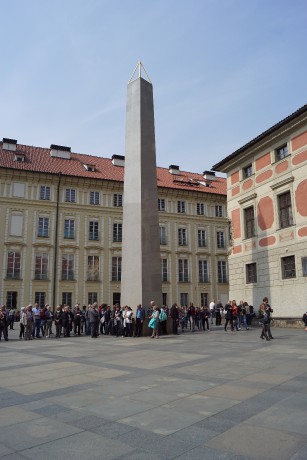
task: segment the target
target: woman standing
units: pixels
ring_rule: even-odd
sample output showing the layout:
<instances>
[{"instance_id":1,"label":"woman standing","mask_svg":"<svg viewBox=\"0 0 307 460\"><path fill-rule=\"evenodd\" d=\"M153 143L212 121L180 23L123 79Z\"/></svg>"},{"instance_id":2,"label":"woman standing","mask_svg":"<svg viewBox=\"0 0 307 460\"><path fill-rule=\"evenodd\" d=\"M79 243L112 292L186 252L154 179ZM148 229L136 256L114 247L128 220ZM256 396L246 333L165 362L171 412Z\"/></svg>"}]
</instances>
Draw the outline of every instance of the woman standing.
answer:
<instances>
[{"instance_id":1,"label":"woman standing","mask_svg":"<svg viewBox=\"0 0 307 460\"><path fill-rule=\"evenodd\" d=\"M151 329L152 327L152 333L151 338L157 337L155 338L159 339L158 326L159 310L157 306L155 305L153 305L153 310L151 316L149 316L150 320L148 325Z\"/></svg>"}]
</instances>

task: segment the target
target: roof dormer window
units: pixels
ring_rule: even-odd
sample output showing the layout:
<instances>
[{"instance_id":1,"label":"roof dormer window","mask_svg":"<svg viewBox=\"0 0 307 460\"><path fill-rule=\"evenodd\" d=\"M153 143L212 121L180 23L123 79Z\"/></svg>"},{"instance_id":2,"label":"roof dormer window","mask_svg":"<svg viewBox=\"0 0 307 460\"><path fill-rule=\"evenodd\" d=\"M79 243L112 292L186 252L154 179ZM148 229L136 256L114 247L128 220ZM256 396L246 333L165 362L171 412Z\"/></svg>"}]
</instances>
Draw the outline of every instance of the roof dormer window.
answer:
<instances>
[{"instance_id":1,"label":"roof dormer window","mask_svg":"<svg viewBox=\"0 0 307 460\"><path fill-rule=\"evenodd\" d=\"M95 171L95 166L93 165L87 164L83 164L84 168L88 171L93 172Z\"/></svg>"},{"instance_id":2,"label":"roof dormer window","mask_svg":"<svg viewBox=\"0 0 307 460\"><path fill-rule=\"evenodd\" d=\"M19 154L15 154L14 157L14 161L19 162L24 162L25 160L25 155L23 154L17 153Z\"/></svg>"}]
</instances>

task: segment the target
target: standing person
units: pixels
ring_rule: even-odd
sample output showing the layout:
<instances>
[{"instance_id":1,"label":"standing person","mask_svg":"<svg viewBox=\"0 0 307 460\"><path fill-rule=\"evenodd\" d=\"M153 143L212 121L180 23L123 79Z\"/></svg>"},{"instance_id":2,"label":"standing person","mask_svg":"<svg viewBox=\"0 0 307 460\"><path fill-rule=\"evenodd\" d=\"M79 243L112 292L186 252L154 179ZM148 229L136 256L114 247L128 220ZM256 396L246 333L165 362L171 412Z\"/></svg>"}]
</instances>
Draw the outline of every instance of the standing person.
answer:
<instances>
[{"instance_id":1,"label":"standing person","mask_svg":"<svg viewBox=\"0 0 307 460\"><path fill-rule=\"evenodd\" d=\"M163 335L167 335L167 321L168 315L167 317L166 307L164 306L162 306L159 316L159 322L161 329L161 334Z\"/></svg>"},{"instance_id":2,"label":"standing person","mask_svg":"<svg viewBox=\"0 0 307 460\"><path fill-rule=\"evenodd\" d=\"M231 300L229 300L227 304L226 302L225 309L225 324L224 328L226 332L227 330L227 326L230 321L231 329L233 332L233 320L232 311Z\"/></svg>"},{"instance_id":3,"label":"standing person","mask_svg":"<svg viewBox=\"0 0 307 460\"><path fill-rule=\"evenodd\" d=\"M241 310L243 321L244 328L247 330L249 330L247 319L247 312L249 312L249 307L247 302L243 302L242 310Z\"/></svg>"},{"instance_id":4,"label":"standing person","mask_svg":"<svg viewBox=\"0 0 307 460\"><path fill-rule=\"evenodd\" d=\"M8 317L9 325L10 330L14 330L15 313L15 311L12 307L9 311Z\"/></svg>"},{"instance_id":5,"label":"standing person","mask_svg":"<svg viewBox=\"0 0 307 460\"><path fill-rule=\"evenodd\" d=\"M53 318L53 313L51 310L49 305L48 304L46 305L45 318L46 328L45 333L46 338L49 338L51 334Z\"/></svg>"},{"instance_id":6,"label":"standing person","mask_svg":"<svg viewBox=\"0 0 307 460\"><path fill-rule=\"evenodd\" d=\"M38 303L35 303L34 307L32 310L34 318L32 333L32 338L36 337L37 339L41 338L40 334L39 336L40 331L41 319L41 310L39 307Z\"/></svg>"},{"instance_id":7,"label":"standing person","mask_svg":"<svg viewBox=\"0 0 307 460\"><path fill-rule=\"evenodd\" d=\"M177 335L178 333L179 315L177 304L178 303L174 303L171 308L170 312L170 316L172 319L172 331L174 335Z\"/></svg>"},{"instance_id":8,"label":"standing person","mask_svg":"<svg viewBox=\"0 0 307 460\"><path fill-rule=\"evenodd\" d=\"M82 314L81 319L81 333L85 333L86 331L86 305L83 305L81 313Z\"/></svg>"},{"instance_id":9,"label":"standing person","mask_svg":"<svg viewBox=\"0 0 307 460\"><path fill-rule=\"evenodd\" d=\"M26 315L25 322L25 340L32 340L32 335L34 320L34 315L32 310L32 306L30 303L25 310Z\"/></svg>"},{"instance_id":10,"label":"standing person","mask_svg":"<svg viewBox=\"0 0 307 460\"><path fill-rule=\"evenodd\" d=\"M186 312L184 308L182 307L179 312L179 322L181 326L181 330L182 334L184 331L185 326L186 328Z\"/></svg>"},{"instance_id":11,"label":"standing person","mask_svg":"<svg viewBox=\"0 0 307 460\"><path fill-rule=\"evenodd\" d=\"M239 330L238 325L238 308L235 300L233 300L232 303L232 312L233 324L233 328L232 330L236 329L237 332Z\"/></svg>"},{"instance_id":12,"label":"standing person","mask_svg":"<svg viewBox=\"0 0 307 460\"><path fill-rule=\"evenodd\" d=\"M69 308L66 304L62 313L62 324L64 335L64 337L70 337L70 323L71 319L70 315Z\"/></svg>"},{"instance_id":13,"label":"standing person","mask_svg":"<svg viewBox=\"0 0 307 460\"><path fill-rule=\"evenodd\" d=\"M216 306L214 298L210 303L209 307L210 315L210 322L212 326L213 324L213 317L215 312Z\"/></svg>"},{"instance_id":14,"label":"standing person","mask_svg":"<svg viewBox=\"0 0 307 460\"><path fill-rule=\"evenodd\" d=\"M194 332L195 332L195 325L196 311L194 306L193 303L190 303L188 310L188 315L190 319L191 331Z\"/></svg>"},{"instance_id":15,"label":"standing person","mask_svg":"<svg viewBox=\"0 0 307 460\"><path fill-rule=\"evenodd\" d=\"M268 298L264 296L263 301L263 303L261 304L259 308L259 312L263 312L263 315L265 320L263 323L263 328L262 333L260 337L263 338L264 332L266 332L269 339L274 339L274 338L271 333L270 324L271 318L271 314L273 310L269 304L268 302Z\"/></svg>"},{"instance_id":16,"label":"standing person","mask_svg":"<svg viewBox=\"0 0 307 460\"><path fill-rule=\"evenodd\" d=\"M143 323L145 319L145 310L143 309L141 304L139 304L138 306L137 304L136 314L135 331L135 335L136 337L140 337L142 334Z\"/></svg>"},{"instance_id":17,"label":"standing person","mask_svg":"<svg viewBox=\"0 0 307 460\"><path fill-rule=\"evenodd\" d=\"M78 334L79 337L81 334L81 328L82 312L81 312L79 304L76 304L74 310L73 314L74 316L74 336L75 336Z\"/></svg>"},{"instance_id":18,"label":"standing person","mask_svg":"<svg viewBox=\"0 0 307 460\"><path fill-rule=\"evenodd\" d=\"M61 334L62 326L62 317L63 313L61 307L62 306L57 306L56 311L54 315L55 324L56 330L56 338L60 338Z\"/></svg>"},{"instance_id":19,"label":"standing person","mask_svg":"<svg viewBox=\"0 0 307 460\"><path fill-rule=\"evenodd\" d=\"M126 306L125 309L124 317L124 321L125 337L132 337L132 322L133 312L131 308L132 307Z\"/></svg>"},{"instance_id":20,"label":"standing person","mask_svg":"<svg viewBox=\"0 0 307 460\"><path fill-rule=\"evenodd\" d=\"M206 305L203 309L202 324L203 330L205 331L207 325L207 330L210 331L209 324L209 320L210 314L209 310L207 306Z\"/></svg>"},{"instance_id":21,"label":"standing person","mask_svg":"<svg viewBox=\"0 0 307 460\"><path fill-rule=\"evenodd\" d=\"M8 321L7 316L5 309L5 305L0 308L0 341L3 334L5 341L8 341L8 334L7 325Z\"/></svg>"},{"instance_id":22,"label":"standing person","mask_svg":"<svg viewBox=\"0 0 307 460\"><path fill-rule=\"evenodd\" d=\"M25 326L27 321L26 320L26 316L25 307L21 307L20 322L20 328L19 339L25 338Z\"/></svg>"},{"instance_id":23,"label":"standing person","mask_svg":"<svg viewBox=\"0 0 307 460\"><path fill-rule=\"evenodd\" d=\"M45 315L47 307L48 306L44 306L41 310L40 318L40 329L42 337L45 337L46 323L46 319Z\"/></svg>"},{"instance_id":24,"label":"standing person","mask_svg":"<svg viewBox=\"0 0 307 460\"><path fill-rule=\"evenodd\" d=\"M90 317L91 339L92 338L97 338L98 336L97 332L99 321L99 314L97 309L97 305L98 304L94 303L91 308L89 313Z\"/></svg>"},{"instance_id":25,"label":"standing person","mask_svg":"<svg viewBox=\"0 0 307 460\"><path fill-rule=\"evenodd\" d=\"M306 311L303 315L302 319L304 324L305 330L306 332L307 330L307 313Z\"/></svg>"},{"instance_id":26,"label":"standing person","mask_svg":"<svg viewBox=\"0 0 307 460\"><path fill-rule=\"evenodd\" d=\"M244 307L245 307L246 317L246 321L247 327L251 326L251 320L250 311L250 307L247 302L245 302Z\"/></svg>"},{"instance_id":27,"label":"standing person","mask_svg":"<svg viewBox=\"0 0 307 460\"><path fill-rule=\"evenodd\" d=\"M220 326L221 324L222 315L223 309L223 305L219 299L217 302L217 303L215 311L216 325L216 326Z\"/></svg>"},{"instance_id":28,"label":"standing person","mask_svg":"<svg viewBox=\"0 0 307 460\"><path fill-rule=\"evenodd\" d=\"M148 327L152 328L152 333L151 338L155 338L155 336L158 340L159 336L158 326L159 320L159 312L158 307L154 304L156 303L152 301L151 304L152 312L150 316L149 317L150 320L148 324Z\"/></svg>"},{"instance_id":29,"label":"standing person","mask_svg":"<svg viewBox=\"0 0 307 460\"><path fill-rule=\"evenodd\" d=\"M121 332L121 316L122 314L119 303L115 305L114 322L114 334L117 338L120 336Z\"/></svg>"}]
</instances>

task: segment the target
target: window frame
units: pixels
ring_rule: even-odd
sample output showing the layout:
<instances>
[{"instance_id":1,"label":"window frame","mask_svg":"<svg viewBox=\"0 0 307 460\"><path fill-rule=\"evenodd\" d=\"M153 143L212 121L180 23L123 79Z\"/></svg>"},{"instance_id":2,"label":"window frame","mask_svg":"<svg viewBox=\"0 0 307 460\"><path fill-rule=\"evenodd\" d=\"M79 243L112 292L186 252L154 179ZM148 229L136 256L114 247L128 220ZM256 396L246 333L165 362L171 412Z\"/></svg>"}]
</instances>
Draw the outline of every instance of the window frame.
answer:
<instances>
[{"instance_id":1,"label":"window frame","mask_svg":"<svg viewBox=\"0 0 307 460\"><path fill-rule=\"evenodd\" d=\"M163 212L167 211L166 210L166 208L165 199L163 198L158 198L158 211Z\"/></svg>"},{"instance_id":2,"label":"window frame","mask_svg":"<svg viewBox=\"0 0 307 460\"><path fill-rule=\"evenodd\" d=\"M67 218L69 219L64 219L64 239L75 239L75 220L73 219Z\"/></svg>"},{"instance_id":3,"label":"window frame","mask_svg":"<svg viewBox=\"0 0 307 460\"><path fill-rule=\"evenodd\" d=\"M92 205L99 205L100 203L100 192L98 191L90 191L89 198L89 204Z\"/></svg>"},{"instance_id":4,"label":"window frame","mask_svg":"<svg viewBox=\"0 0 307 460\"><path fill-rule=\"evenodd\" d=\"M196 204L196 214L199 215L205 215L205 207L204 203L198 202Z\"/></svg>"},{"instance_id":5,"label":"window frame","mask_svg":"<svg viewBox=\"0 0 307 460\"><path fill-rule=\"evenodd\" d=\"M243 176L243 180L247 179L253 175L254 174L253 169L253 164L251 163L246 166L242 168Z\"/></svg>"},{"instance_id":6,"label":"window frame","mask_svg":"<svg viewBox=\"0 0 307 460\"><path fill-rule=\"evenodd\" d=\"M89 221L89 232L88 237L89 241L99 241L99 222L96 220L93 220Z\"/></svg>"},{"instance_id":7,"label":"window frame","mask_svg":"<svg viewBox=\"0 0 307 460\"><path fill-rule=\"evenodd\" d=\"M112 278L111 281L121 281L122 262L122 257L120 256L116 256L112 257L112 267L111 274Z\"/></svg>"},{"instance_id":8,"label":"window frame","mask_svg":"<svg viewBox=\"0 0 307 460\"><path fill-rule=\"evenodd\" d=\"M290 189L286 191L277 195L278 209L279 223L279 227L280 229L284 229L290 227L294 225L292 202L292 201ZM288 199L289 198L287 203L282 203L283 200L286 195Z\"/></svg>"},{"instance_id":9,"label":"window frame","mask_svg":"<svg viewBox=\"0 0 307 460\"><path fill-rule=\"evenodd\" d=\"M257 265L256 261L245 265L246 280L246 284L256 284L257 282Z\"/></svg>"},{"instance_id":10,"label":"window frame","mask_svg":"<svg viewBox=\"0 0 307 460\"><path fill-rule=\"evenodd\" d=\"M164 282L168 282L168 259L166 258L161 258L161 267L162 283Z\"/></svg>"},{"instance_id":11,"label":"window frame","mask_svg":"<svg viewBox=\"0 0 307 460\"><path fill-rule=\"evenodd\" d=\"M290 155L287 142L284 144L280 146L275 149L275 162L280 161L282 160Z\"/></svg>"},{"instance_id":12,"label":"window frame","mask_svg":"<svg viewBox=\"0 0 307 460\"><path fill-rule=\"evenodd\" d=\"M183 283L188 283L189 281L189 263L188 259L184 258L185 259L180 258L179 260L178 258L178 282Z\"/></svg>"},{"instance_id":13,"label":"window frame","mask_svg":"<svg viewBox=\"0 0 307 460\"><path fill-rule=\"evenodd\" d=\"M99 281L100 279L100 260L98 255L88 255L87 260L87 281Z\"/></svg>"},{"instance_id":14,"label":"window frame","mask_svg":"<svg viewBox=\"0 0 307 460\"><path fill-rule=\"evenodd\" d=\"M223 217L223 206L221 205L215 205L215 217Z\"/></svg>"},{"instance_id":15,"label":"window frame","mask_svg":"<svg viewBox=\"0 0 307 460\"><path fill-rule=\"evenodd\" d=\"M113 242L116 243L121 243L122 241L122 230L123 224L119 222L115 222L114 224L113 222Z\"/></svg>"},{"instance_id":16,"label":"window frame","mask_svg":"<svg viewBox=\"0 0 307 460\"><path fill-rule=\"evenodd\" d=\"M39 216L38 221L38 226L37 237L42 238L48 238L49 236L49 217L45 217Z\"/></svg>"},{"instance_id":17,"label":"window frame","mask_svg":"<svg viewBox=\"0 0 307 460\"><path fill-rule=\"evenodd\" d=\"M187 234L187 229L182 227L179 227L178 230L178 246L186 246L188 245Z\"/></svg>"},{"instance_id":18,"label":"window frame","mask_svg":"<svg viewBox=\"0 0 307 460\"><path fill-rule=\"evenodd\" d=\"M61 280L68 281L74 281L74 274L75 276L74 269L74 265L75 259L74 254L62 254L61 265Z\"/></svg>"},{"instance_id":19,"label":"window frame","mask_svg":"<svg viewBox=\"0 0 307 460\"><path fill-rule=\"evenodd\" d=\"M65 191L65 202L68 203L76 203L76 189L70 188L66 188Z\"/></svg>"},{"instance_id":20,"label":"window frame","mask_svg":"<svg viewBox=\"0 0 307 460\"><path fill-rule=\"evenodd\" d=\"M183 200L177 200L177 213L181 213L182 214L186 213L186 202Z\"/></svg>"},{"instance_id":21,"label":"window frame","mask_svg":"<svg viewBox=\"0 0 307 460\"><path fill-rule=\"evenodd\" d=\"M50 186L42 185L40 187L40 200L50 201L51 197L51 188Z\"/></svg>"},{"instance_id":22,"label":"window frame","mask_svg":"<svg viewBox=\"0 0 307 460\"><path fill-rule=\"evenodd\" d=\"M207 246L206 240L207 242L206 235L206 231L207 230L198 228L197 231L198 247L203 248Z\"/></svg>"},{"instance_id":23,"label":"window frame","mask_svg":"<svg viewBox=\"0 0 307 460\"><path fill-rule=\"evenodd\" d=\"M295 255L291 255L289 256L281 257L281 262L282 278L283 280L287 279L291 279L296 278L296 270ZM287 276L287 272L289 272L292 274L289 276ZM289 267L286 266L287 262L290 266L291 267L287 266Z\"/></svg>"},{"instance_id":24,"label":"window frame","mask_svg":"<svg viewBox=\"0 0 307 460\"><path fill-rule=\"evenodd\" d=\"M160 228L159 233L160 231L160 245L162 245L164 246L168 244L167 241L167 230L165 225L160 225L159 228Z\"/></svg>"},{"instance_id":25,"label":"window frame","mask_svg":"<svg viewBox=\"0 0 307 460\"><path fill-rule=\"evenodd\" d=\"M199 259L198 262L198 277L199 283L209 283L209 275L208 264L208 260L204 259Z\"/></svg>"},{"instance_id":26,"label":"window frame","mask_svg":"<svg viewBox=\"0 0 307 460\"><path fill-rule=\"evenodd\" d=\"M34 280L47 280L48 278L48 271L49 257L48 253L36 253L35 256Z\"/></svg>"},{"instance_id":27,"label":"window frame","mask_svg":"<svg viewBox=\"0 0 307 460\"><path fill-rule=\"evenodd\" d=\"M255 237L255 216L254 207L253 205L243 209L244 217L244 223L245 239L249 239ZM252 210L252 217L248 215Z\"/></svg>"},{"instance_id":28,"label":"window frame","mask_svg":"<svg viewBox=\"0 0 307 460\"><path fill-rule=\"evenodd\" d=\"M7 257L6 278L9 279L21 279L21 252L15 251L8 251ZM10 257L12 257L11 261Z\"/></svg>"},{"instance_id":29,"label":"window frame","mask_svg":"<svg viewBox=\"0 0 307 460\"><path fill-rule=\"evenodd\" d=\"M123 207L123 195L119 193L114 193L113 196L113 206L116 207Z\"/></svg>"},{"instance_id":30,"label":"window frame","mask_svg":"<svg viewBox=\"0 0 307 460\"><path fill-rule=\"evenodd\" d=\"M218 230L216 233L217 249L224 249L226 248L225 231L221 230Z\"/></svg>"},{"instance_id":31,"label":"window frame","mask_svg":"<svg viewBox=\"0 0 307 460\"><path fill-rule=\"evenodd\" d=\"M217 261L217 265L218 271L217 269L218 277L218 283L223 284L227 284L228 282L227 263L226 261L220 260L221 261Z\"/></svg>"}]
</instances>

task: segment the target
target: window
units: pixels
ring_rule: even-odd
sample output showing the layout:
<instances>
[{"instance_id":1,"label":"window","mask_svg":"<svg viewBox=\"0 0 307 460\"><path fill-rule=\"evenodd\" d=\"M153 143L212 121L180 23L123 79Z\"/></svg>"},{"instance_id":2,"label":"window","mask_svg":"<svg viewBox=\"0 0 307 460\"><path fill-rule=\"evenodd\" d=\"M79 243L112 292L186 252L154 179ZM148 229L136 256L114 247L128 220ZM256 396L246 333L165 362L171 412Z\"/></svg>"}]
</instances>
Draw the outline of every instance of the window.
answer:
<instances>
[{"instance_id":1,"label":"window","mask_svg":"<svg viewBox=\"0 0 307 460\"><path fill-rule=\"evenodd\" d=\"M20 279L21 256L19 252L10 251L9 253L8 251L7 270L7 278L14 279Z\"/></svg>"},{"instance_id":2,"label":"window","mask_svg":"<svg viewBox=\"0 0 307 460\"><path fill-rule=\"evenodd\" d=\"M89 224L89 240L94 241L98 241L99 239L99 222L97 221L90 221Z\"/></svg>"},{"instance_id":3,"label":"window","mask_svg":"<svg viewBox=\"0 0 307 460\"><path fill-rule=\"evenodd\" d=\"M65 202L76 202L76 190L74 189L69 189L71 188L67 189L66 188L65 195Z\"/></svg>"},{"instance_id":4,"label":"window","mask_svg":"<svg viewBox=\"0 0 307 460\"><path fill-rule=\"evenodd\" d=\"M224 232L222 231L217 231L217 248L220 249L225 248L225 243Z\"/></svg>"},{"instance_id":5,"label":"window","mask_svg":"<svg viewBox=\"0 0 307 460\"><path fill-rule=\"evenodd\" d=\"M288 150L287 144L284 145L276 149L275 153L276 161L278 161L284 158L289 155Z\"/></svg>"},{"instance_id":6,"label":"window","mask_svg":"<svg viewBox=\"0 0 307 460\"><path fill-rule=\"evenodd\" d=\"M196 211L197 215L204 215L204 203L197 203L196 206Z\"/></svg>"},{"instance_id":7,"label":"window","mask_svg":"<svg viewBox=\"0 0 307 460\"><path fill-rule=\"evenodd\" d=\"M11 219L10 234L12 236L22 236L23 222L23 215L21 214L15 214L15 213L11 215Z\"/></svg>"},{"instance_id":8,"label":"window","mask_svg":"<svg viewBox=\"0 0 307 460\"><path fill-rule=\"evenodd\" d=\"M207 306L208 306L208 293L201 293L201 305L202 307Z\"/></svg>"},{"instance_id":9,"label":"window","mask_svg":"<svg viewBox=\"0 0 307 460\"><path fill-rule=\"evenodd\" d=\"M90 194L90 204L93 205L99 205L100 201L100 193L97 191L91 191Z\"/></svg>"},{"instance_id":10,"label":"window","mask_svg":"<svg viewBox=\"0 0 307 460\"><path fill-rule=\"evenodd\" d=\"M303 276L307 276L307 257L302 257L302 270Z\"/></svg>"},{"instance_id":11,"label":"window","mask_svg":"<svg viewBox=\"0 0 307 460\"><path fill-rule=\"evenodd\" d=\"M209 282L208 271L208 265L207 260L199 260L199 282L202 283L207 283Z\"/></svg>"},{"instance_id":12,"label":"window","mask_svg":"<svg viewBox=\"0 0 307 460\"><path fill-rule=\"evenodd\" d=\"M121 266L122 258L120 257L112 257L112 281L121 281Z\"/></svg>"},{"instance_id":13,"label":"window","mask_svg":"<svg viewBox=\"0 0 307 460\"><path fill-rule=\"evenodd\" d=\"M113 226L113 242L122 242L122 223L114 223Z\"/></svg>"},{"instance_id":14,"label":"window","mask_svg":"<svg viewBox=\"0 0 307 460\"><path fill-rule=\"evenodd\" d=\"M180 300L181 306L188 306L188 293L181 293L180 296Z\"/></svg>"},{"instance_id":15,"label":"window","mask_svg":"<svg viewBox=\"0 0 307 460\"><path fill-rule=\"evenodd\" d=\"M246 283L248 284L253 283L257 283L257 268L256 263L249 263L251 264L246 264Z\"/></svg>"},{"instance_id":16,"label":"window","mask_svg":"<svg viewBox=\"0 0 307 460\"><path fill-rule=\"evenodd\" d=\"M35 304L36 302L39 306L39 308L43 308L45 306L46 302L46 293L44 292L35 292Z\"/></svg>"},{"instance_id":17,"label":"window","mask_svg":"<svg viewBox=\"0 0 307 460\"><path fill-rule=\"evenodd\" d=\"M205 247L206 245L206 231L203 229L198 229L198 246L201 247Z\"/></svg>"},{"instance_id":18,"label":"window","mask_svg":"<svg viewBox=\"0 0 307 460\"><path fill-rule=\"evenodd\" d=\"M251 207L244 209L244 213L245 233L245 238L251 238L255 236L254 214L254 208L252 205Z\"/></svg>"},{"instance_id":19,"label":"window","mask_svg":"<svg viewBox=\"0 0 307 460\"><path fill-rule=\"evenodd\" d=\"M40 189L40 200L50 200L50 187L48 186L41 186Z\"/></svg>"},{"instance_id":20,"label":"window","mask_svg":"<svg viewBox=\"0 0 307 460\"><path fill-rule=\"evenodd\" d=\"M7 294L6 301L6 305L7 309L16 308L17 308L17 304L18 292L16 291L8 291Z\"/></svg>"},{"instance_id":21,"label":"window","mask_svg":"<svg viewBox=\"0 0 307 460\"><path fill-rule=\"evenodd\" d=\"M71 219L65 219L64 224L64 238L67 239L74 239L75 235L75 221Z\"/></svg>"},{"instance_id":22,"label":"window","mask_svg":"<svg viewBox=\"0 0 307 460\"><path fill-rule=\"evenodd\" d=\"M99 279L99 256L91 255L92 256L88 256L88 261L87 280L90 281L98 281Z\"/></svg>"},{"instance_id":23,"label":"window","mask_svg":"<svg viewBox=\"0 0 307 460\"><path fill-rule=\"evenodd\" d=\"M289 256L281 258L282 272L282 278L285 279L294 278L296 277L295 260L295 256Z\"/></svg>"},{"instance_id":24,"label":"window","mask_svg":"<svg viewBox=\"0 0 307 460\"><path fill-rule=\"evenodd\" d=\"M113 206L116 207L122 207L122 194L114 194L113 199Z\"/></svg>"},{"instance_id":25,"label":"window","mask_svg":"<svg viewBox=\"0 0 307 460\"><path fill-rule=\"evenodd\" d=\"M186 212L185 201L177 201L177 212L180 213L184 213Z\"/></svg>"},{"instance_id":26,"label":"window","mask_svg":"<svg viewBox=\"0 0 307 460\"><path fill-rule=\"evenodd\" d=\"M98 301L98 297L97 292L89 292L88 295L88 304L92 305L93 303L97 303Z\"/></svg>"},{"instance_id":27,"label":"window","mask_svg":"<svg viewBox=\"0 0 307 460\"><path fill-rule=\"evenodd\" d=\"M38 237L48 237L49 235L49 218L45 217L39 217L38 224Z\"/></svg>"},{"instance_id":28,"label":"window","mask_svg":"<svg viewBox=\"0 0 307 460\"><path fill-rule=\"evenodd\" d=\"M35 280L44 280L48 279L48 254L44 253L40 254L36 254L35 261Z\"/></svg>"},{"instance_id":29,"label":"window","mask_svg":"<svg viewBox=\"0 0 307 460\"><path fill-rule=\"evenodd\" d=\"M66 280L66 281L75 279L74 278L74 255L72 254L63 254L62 259L62 280Z\"/></svg>"},{"instance_id":30,"label":"window","mask_svg":"<svg viewBox=\"0 0 307 460\"><path fill-rule=\"evenodd\" d=\"M178 263L179 271L179 282L189 282L189 277L188 264L188 260L186 259L179 259Z\"/></svg>"},{"instance_id":31,"label":"window","mask_svg":"<svg viewBox=\"0 0 307 460\"><path fill-rule=\"evenodd\" d=\"M218 282L221 283L227 283L227 270L226 261L218 261Z\"/></svg>"},{"instance_id":32,"label":"window","mask_svg":"<svg viewBox=\"0 0 307 460\"><path fill-rule=\"evenodd\" d=\"M62 295L62 304L65 305L70 306L71 308L72 304L72 293L70 292L63 292Z\"/></svg>"},{"instance_id":33,"label":"window","mask_svg":"<svg viewBox=\"0 0 307 460\"><path fill-rule=\"evenodd\" d=\"M162 199L158 198L158 210L160 211L164 211L166 210L165 203L165 199Z\"/></svg>"},{"instance_id":34,"label":"window","mask_svg":"<svg viewBox=\"0 0 307 460\"><path fill-rule=\"evenodd\" d=\"M280 224L280 228L285 228L290 226L293 225L293 216L292 211L291 196L290 191L287 192L282 194L278 196L279 216Z\"/></svg>"},{"instance_id":35,"label":"window","mask_svg":"<svg viewBox=\"0 0 307 460\"><path fill-rule=\"evenodd\" d=\"M252 164L249 165L243 168L243 179L245 179L253 175L253 171Z\"/></svg>"},{"instance_id":36,"label":"window","mask_svg":"<svg viewBox=\"0 0 307 460\"><path fill-rule=\"evenodd\" d=\"M162 293L162 304L166 306L167 306L167 293Z\"/></svg>"},{"instance_id":37,"label":"window","mask_svg":"<svg viewBox=\"0 0 307 460\"><path fill-rule=\"evenodd\" d=\"M168 280L168 272L167 267L168 269L167 259L161 259L162 276L162 282L167 282Z\"/></svg>"},{"instance_id":38,"label":"window","mask_svg":"<svg viewBox=\"0 0 307 460\"><path fill-rule=\"evenodd\" d=\"M166 245L167 243L166 227L164 226L160 226L160 245Z\"/></svg>"},{"instance_id":39,"label":"window","mask_svg":"<svg viewBox=\"0 0 307 460\"><path fill-rule=\"evenodd\" d=\"M223 217L223 209L222 205L216 205L215 208L215 216L218 217Z\"/></svg>"},{"instance_id":40,"label":"window","mask_svg":"<svg viewBox=\"0 0 307 460\"><path fill-rule=\"evenodd\" d=\"M178 231L178 242L179 246L186 246L187 244L187 233L185 228L179 228Z\"/></svg>"}]
</instances>

